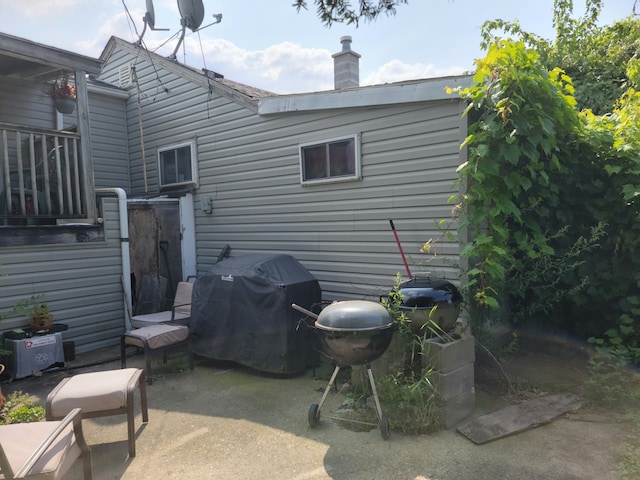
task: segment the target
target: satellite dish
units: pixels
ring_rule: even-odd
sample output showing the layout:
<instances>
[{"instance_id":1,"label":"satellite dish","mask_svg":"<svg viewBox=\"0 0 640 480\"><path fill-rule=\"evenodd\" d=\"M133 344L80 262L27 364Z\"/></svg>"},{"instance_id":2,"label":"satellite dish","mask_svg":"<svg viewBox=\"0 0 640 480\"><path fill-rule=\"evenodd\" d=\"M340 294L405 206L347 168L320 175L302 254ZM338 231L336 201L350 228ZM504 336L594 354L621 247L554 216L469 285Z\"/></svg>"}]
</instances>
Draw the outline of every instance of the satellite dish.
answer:
<instances>
[{"instance_id":1,"label":"satellite dish","mask_svg":"<svg viewBox=\"0 0 640 480\"><path fill-rule=\"evenodd\" d=\"M177 0L179 10L181 17L181 34L177 44L172 54L168 58L175 61L177 53L184 39L186 28L188 28L194 32L196 32L200 27L204 18L204 6L202 0ZM202 28L221 22L222 18L222 14L215 14L214 16L215 22Z\"/></svg>"},{"instance_id":2,"label":"satellite dish","mask_svg":"<svg viewBox=\"0 0 640 480\"><path fill-rule=\"evenodd\" d=\"M155 16L153 4L153 0L146 0L146 12L143 18L144 26L143 30L136 44L137 46L141 46L143 37L146 32L147 26L152 30L157 31L165 31L169 30L160 28L156 29L155 26Z\"/></svg>"},{"instance_id":3,"label":"satellite dish","mask_svg":"<svg viewBox=\"0 0 640 480\"><path fill-rule=\"evenodd\" d=\"M146 12L144 17L143 18L145 25L147 25L153 30L155 26L155 16L153 4L153 0L146 0Z\"/></svg>"},{"instance_id":4,"label":"satellite dish","mask_svg":"<svg viewBox=\"0 0 640 480\"><path fill-rule=\"evenodd\" d=\"M203 21L204 17L204 6L202 0L177 0L179 10L181 17L181 24L186 27L195 32L199 28Z\"/></svg>"}]
</instances>

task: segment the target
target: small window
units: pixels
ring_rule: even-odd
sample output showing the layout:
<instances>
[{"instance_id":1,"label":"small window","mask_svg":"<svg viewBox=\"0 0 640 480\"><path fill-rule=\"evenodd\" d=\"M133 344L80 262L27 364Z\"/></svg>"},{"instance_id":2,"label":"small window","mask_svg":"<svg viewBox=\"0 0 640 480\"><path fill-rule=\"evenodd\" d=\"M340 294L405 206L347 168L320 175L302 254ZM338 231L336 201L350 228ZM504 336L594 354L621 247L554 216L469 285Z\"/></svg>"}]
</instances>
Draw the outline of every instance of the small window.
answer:
<instances>
[{"instance_id":1,"label":"small window","mask_svg":"<svg viewBox=\"0 0 640 480\"><path fill-rule=\"evenodd\" d=\"M360 178L360 165L358 136L334 139L319 143L300 145L301 184L307 184L331 181L338 181L355 180Z\"/></svg>"},{"instance_id":2,"label":"small window","mask_svg":"<svg viewBox=\"0 0 640 480\"><path fill-rule=\"evenodd\" d=\"M158 150L158 164L160 188L187 185L197 185L196 157L195 152L195 142L190 142L157 149Z\"/></svg>"}]
</instances>

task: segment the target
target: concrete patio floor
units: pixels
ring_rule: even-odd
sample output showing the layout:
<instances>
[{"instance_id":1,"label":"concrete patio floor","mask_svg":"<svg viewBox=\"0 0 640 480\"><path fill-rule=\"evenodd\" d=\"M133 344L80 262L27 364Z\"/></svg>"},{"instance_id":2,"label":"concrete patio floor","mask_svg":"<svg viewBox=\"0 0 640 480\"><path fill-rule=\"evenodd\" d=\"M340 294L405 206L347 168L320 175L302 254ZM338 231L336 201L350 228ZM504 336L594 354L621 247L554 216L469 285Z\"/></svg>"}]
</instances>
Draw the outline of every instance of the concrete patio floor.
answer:
<instances>
[{"instance_id":1,"label":"concrete patio floor","mask_svg":"<svg viewBox=\"0 0 640 480\"><path fill-rule=\"evenodd\" d=\"M322 418L319 428L309 429L307 418L309 405L320 401L327 379L314 379L311 370L291 378L281 378L250 371L234 364L217 362L196 357L195 371L176 372L175 364L187 364L174 356L148 389L149 423L142 427L138 395L136 401L137 456L127 459L126 418L122 416L83 420L84 432L93 454L94 480L190 479L341 480L403 479L407 480L584 479L612 480L620 478L617 472L621 454L631 432L630 426L609 415L578 412L543 426L483 445L476 445L452 429L425 436L407 436L392 431L390 440L384 442L377 427L365 433L342 428L330 419ZM91 371L121 368L116 348L77 356L68 369L14 381L3 385L5 395L16 389L36 395L43 405L47 394L64 376ZM496 410L507 404L503 398L478 391L474 416ZM144 367L142 354L128 359L128 366ZM338 399L331 394L322 411L327 416ZM72 472L70 480L81 479L80 467Z\"/></svg>"}]
</instances>

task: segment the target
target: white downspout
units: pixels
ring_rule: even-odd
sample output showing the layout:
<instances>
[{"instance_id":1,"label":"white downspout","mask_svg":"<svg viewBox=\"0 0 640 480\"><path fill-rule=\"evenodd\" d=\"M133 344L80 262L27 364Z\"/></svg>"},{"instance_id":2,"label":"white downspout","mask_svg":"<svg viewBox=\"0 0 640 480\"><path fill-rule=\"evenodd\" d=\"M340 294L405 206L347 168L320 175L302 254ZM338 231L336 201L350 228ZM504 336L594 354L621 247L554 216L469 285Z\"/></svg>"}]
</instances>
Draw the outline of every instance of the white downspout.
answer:
<instances>
[{"instance_id":1,"label":"white downspout","mask_svg":"<svg viewBox=\"0 0 640 480\"><path fill-rule=\"evenodd\" d=\"M122 273L122 286L124 293L124 315L126 332L132 329L130 316L132 311L131 296L131 277L128 222L127 201L126 192L121 188L102 188L95 190L96 194L104 194L111 193L117 195L119 207L120 235L121 251Z\"/></svg>"}]
</instances>

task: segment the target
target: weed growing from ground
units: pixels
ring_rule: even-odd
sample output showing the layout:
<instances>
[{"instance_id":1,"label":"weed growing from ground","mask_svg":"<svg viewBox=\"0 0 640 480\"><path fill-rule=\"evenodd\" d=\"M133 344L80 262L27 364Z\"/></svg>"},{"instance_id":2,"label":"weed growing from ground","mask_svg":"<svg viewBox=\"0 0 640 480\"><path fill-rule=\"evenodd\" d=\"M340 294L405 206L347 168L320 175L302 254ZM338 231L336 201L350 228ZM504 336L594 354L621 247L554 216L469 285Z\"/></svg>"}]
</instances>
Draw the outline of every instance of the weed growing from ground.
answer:
<instances>
[{"instance_id":1,"label":"weed growing from ground","mask_svg":"<svg viewBox=\"0 0 640 480\"><path fill-rule=\"evenodd\" d=\"M29 395L20 391L15 391L7 396L5 405L0 412L0 424L22 423L35 422L42 420L45 416L45 411L44 407L35 404Z\"/></svg>"}]
</instances>

